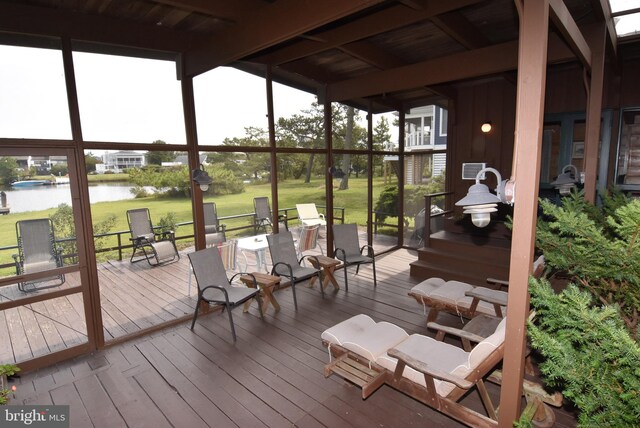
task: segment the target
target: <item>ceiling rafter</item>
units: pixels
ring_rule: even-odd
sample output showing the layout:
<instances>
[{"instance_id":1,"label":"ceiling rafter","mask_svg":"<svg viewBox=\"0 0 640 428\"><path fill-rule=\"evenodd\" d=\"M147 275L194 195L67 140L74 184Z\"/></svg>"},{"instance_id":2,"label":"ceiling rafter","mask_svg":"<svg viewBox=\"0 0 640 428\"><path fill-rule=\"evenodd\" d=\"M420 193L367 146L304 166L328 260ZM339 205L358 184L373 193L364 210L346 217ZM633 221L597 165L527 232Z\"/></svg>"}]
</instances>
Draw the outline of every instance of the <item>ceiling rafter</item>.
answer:
<instances>
[{"instance_id":1,"label":"ceiling rafter","mask_svg":"<svg viewBox=\"0 0 640 428\"><path fill-rule=\"evenodd\" d=\"M0 27L3 31L57 37L64 35L76 40L162 51L177 52L185 51L198 40L198 36L179 32L165 27L148 25L94 15L65 11L56 9L23 5L5 2L2 6L2 12L0 16Z\"/></svg>"},{"instance_id":2,"label":"ceiling rafter","mask_svg":"<svg viewBox=\"0 0 640 428\"><path fill-rule=\"evenodd\" d=\"M192 50L185 55L184 72L187 76L192 76L202 73L218 66L224 65L300 35L326 24L360 11L381 2L383 0L324 0L320 2L312 0L281 0L252 13L240 24L235 25L209 38L207 42ZM251 28L250 33L245 30Z\"/></svg>"},{"instance_id":3,"label":"ceiling rafter","mask_svg":"<svg viewBox=\"0 0 640 428\"><path fill-rule=\"evenodd\" d=\"M247 6L246 2L230 1L191 0L152 0L157 3L178 8L188 11L200 13L214 17L232 23L236 23L239 17L247 13L248 8L252 9L259 8L266 4L259 0L254 1L251 5Z\"/></svg>"},{"instance_id":4,"label":"ceiling rafter","mask_svg":"<svg viewBox=\"0 0 640 428\"><path fill-rule=\"evenodd\" d=\"M454 11L431 18L431 21L445 33L468 49L476 49L490 45L490 40L485 37L476 27L459 12Z\"/></svg>"},{"instance_id":5,"label":"ceiling rafter","mask_svg":"<svg viewBox=\"0 0 640 428\"><path fill-rule=\"evenodd\" d=\"M356 97L365 97L379 94L405 90L422 86L429 86L449 82L499 73L515 69L518 62L518 41L512 41L470 51L455 54L393 69L371 73L367 75L331 84L327 88L327 98L332 101L340 101ZM550 63L566 61L575 59L574 55L559 38L550 35L549 40L548 58Z\"/></svg>"},{"instance_id":6,"label":"ceiling rafter","mask_svg":"<svg viewBox=\"0 0 640 428\"><path fill-rule=\"evenodd\" d=\"M556 28L563 36L565 40L588 70L591 70L591 60L592 56L590 48L582 33L578 27L575 21L572 17L563 0L549 0L550 12L550 17Z\"/></svg>"},{"instance_id":7,"label":"ceiling rafter","mask_svg":"<svg viewBox=\"0 0 640 428\"><path fill-rule=\"evenodd\" d=\"M364 39L380 33L390 31L428 19L438 15L483 1L484 0L450 0L446 2L430 0L422 10L415 10L402 5L393 6L382 11L370 15L352 23L347 27L340 27L313 35L326 41L322 42L307 40L303 40L291 46L269 54L253 57L252 61L278 65L335 48L345 44Z\"/></svg>"},{"instance_id":8,"label":"ceiling rafter","mask_svg":"<svg viewBox=\"0 0 640 428\"><path fill-rule=\"evenodd\" d=\"M339 50L372 66L382 70L386 69L399 67L407 64L405 61L392 54L385 51L367 42L361 41L347 44L339 47Z\"/></svg>"}]
</instances>

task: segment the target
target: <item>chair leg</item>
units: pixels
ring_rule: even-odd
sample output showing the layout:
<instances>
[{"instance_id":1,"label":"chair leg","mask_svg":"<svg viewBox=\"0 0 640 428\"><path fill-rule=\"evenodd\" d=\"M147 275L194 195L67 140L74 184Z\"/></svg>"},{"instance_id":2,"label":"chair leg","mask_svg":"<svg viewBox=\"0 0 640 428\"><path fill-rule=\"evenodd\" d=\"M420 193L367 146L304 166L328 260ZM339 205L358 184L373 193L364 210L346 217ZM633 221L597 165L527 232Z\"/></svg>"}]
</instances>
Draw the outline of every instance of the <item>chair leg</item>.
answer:
<instances>
[{"instance_id":1,"label":"chair leg","mask_svg":"<svg viewBox=\"0 0 640 428\"><path fill-rule=\"evenodd\" d=\"M190 329L193 330L195 324L199 309L201 301L202 300L198 299L195 310L192 322Z\"/></svg>"},{"instance_id":2,"label":"chair leg","mask_svg":"<svg viewBox=\"0 0 640 428\"><path fill-rule=\"evenodd\" d=\"M378 287L377 286L376 269L375 264L375 260L374 258L372 262L373 268L373 272L374 288Z\"/></svg>"},{"instance_id":3,"label":"chair leg","mask_svg":"<svg viewBox=\"0 0 640 428\"><path fill-rule=\"evenodd\" d=\"M325 293L324 292L323 280L321 271L318 271L317 277L318 275L318 281L321 292L321 295L324 300Z\"/></svg>"},{"instance_id":4,"label":"chair leg","mask_svg":"<svg viewBox=\"0 0 640 428\"><path fill-rule=\"evenodd\" d=\"M228 311L230 325L233 339L234 343L237 340L234 326L232 314L232 309L230 305L228 304L225 305Z\"/></svg>"},{"instance_id":5,"label":"chair leg","mask_svg":"<svg viewBox=\"0 0 640 428\"><path fill-rule=\"evenodd\" d=\"M295 288L295 284L293 278L291 278L291 286L293 295L295 311L296 310L298 309L297 302L297 298Z\"/></svg>"},{"instance_id":6,"label":"chair leg","mask_svg":"<svg viewBox=\"0 0 640 428\"><path fill-rule=\"evenodd\" d=\"M348 292L348 281L347 266L346 262L347 261L343 262L343 266L345 283L345 291Z\"/></svg>"},{"instance_id":7,"label":"chair leg","mask_svg":"<svg viewBox=\"0 0 640 428\"><path fill-rule=\"evenodd\" d=\"M262 304L262 299L261 292L258 292L256 295L256 301L257 299L260 315L262 320L264 320L264 316Z\"/></svg>"}]
</instances>

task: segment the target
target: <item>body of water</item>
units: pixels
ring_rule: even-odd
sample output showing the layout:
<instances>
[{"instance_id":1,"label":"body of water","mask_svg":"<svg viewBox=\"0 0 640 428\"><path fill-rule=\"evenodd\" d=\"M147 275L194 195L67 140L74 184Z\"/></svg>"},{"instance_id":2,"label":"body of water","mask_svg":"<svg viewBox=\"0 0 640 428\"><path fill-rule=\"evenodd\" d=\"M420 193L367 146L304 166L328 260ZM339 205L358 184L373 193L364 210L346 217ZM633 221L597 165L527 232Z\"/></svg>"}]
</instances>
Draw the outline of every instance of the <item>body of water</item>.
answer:
<instances>
[{"instance_id":1,"label":"body of water","mask_svg":"<svg viewBox=\"0 0 640 428\"><path fill-rule=\"evenodd\" d=\"M1 190L6 193L7 199L7 203L10 207L10 213L16 213L30 211L38 211L56 207L60 204L65 203L71 206L71 195L70 186L68 185L53 185L18 188L5 188ZM89 186L90 202L93 203L129 199L133 199L134 195L129 190L134 187L127 183L100 183Z\"/></svg>"}]
</instances>

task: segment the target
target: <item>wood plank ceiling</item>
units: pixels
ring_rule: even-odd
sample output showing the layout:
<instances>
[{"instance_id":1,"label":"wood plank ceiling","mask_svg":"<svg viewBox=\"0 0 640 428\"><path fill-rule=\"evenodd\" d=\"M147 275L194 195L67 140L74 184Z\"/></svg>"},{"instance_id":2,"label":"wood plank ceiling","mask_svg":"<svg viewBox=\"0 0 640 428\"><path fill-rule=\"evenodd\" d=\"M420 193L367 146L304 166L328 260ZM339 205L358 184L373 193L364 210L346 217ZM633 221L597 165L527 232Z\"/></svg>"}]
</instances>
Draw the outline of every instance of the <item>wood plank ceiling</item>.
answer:
<instances>
[{"instance_id":1,"label":"wood plank ceiling","mask_svg":"<svg viewBox=\"0 0 640 428\"><path fill-rule=\"evenodd\" d=\"M404 109L427 103L442 103L455 92L455 83L476 77L496 75L510 79L517 60L518 16L514 0L322 0L87 0L0 0L0 42L18 43L20 34L66 36L74 40L75 49L127 54L132 49L143 49L150 56L180 59L178 76L193 76L222 65L231 65L261 75L271 65L274 80L364 108L370 104L374 112ZM602 15L600 0L564 0L567 7L578 26L588 25ZM551 37L550 54L553 62L574 61L576 57L558 37Z\"/></svg>"}]
</instances>

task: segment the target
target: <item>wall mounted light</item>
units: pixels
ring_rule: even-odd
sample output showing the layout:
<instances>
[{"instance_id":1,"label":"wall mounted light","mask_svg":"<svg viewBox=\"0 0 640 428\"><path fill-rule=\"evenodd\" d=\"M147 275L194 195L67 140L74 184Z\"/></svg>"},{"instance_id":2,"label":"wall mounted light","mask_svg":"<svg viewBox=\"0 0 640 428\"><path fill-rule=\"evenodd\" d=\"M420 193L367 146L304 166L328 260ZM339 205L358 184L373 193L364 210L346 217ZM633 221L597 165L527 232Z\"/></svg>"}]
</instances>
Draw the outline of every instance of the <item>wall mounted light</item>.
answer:
<instances>
[{"instance_id":1,"label":"wall mounted light","mask_svg":"<svg viewBox=\"0 0 640 428\"><path fill-rule=\"evenodd\" d=\"M200 188L204 192L208 190L210 185L214 182L209 175L204 169L202 165L200 165L200 168L192 171L192 179Z\"/></svg>"},{"instance_id":2,"label":"wall mounted light","mask_svg":"<svg viewBox=\"0 0 640 428\"><path fill-rule=\"evenodd\" d=\"M463 214L471 214L472 223L477 227L486 227L490 221L490 214L497 211L497 203L505 203L511 205L514 203L515 184L512 180L503 180L499 172L493 168L484 168L476 174L476 183L470 187L467 195L462 199L455 203L456 206L463 206ZM488 186L479 183L485 172L491 172L496 176L497 182L496 195L490 192Z\"/></svg>"},{"instance_id":3,"label":"wall mounted light","mask_svg":"<svg viewBox=\"0 0 640 428\"><path fill-rule=\"evenodd\" d=\"M550 183L552 185L559 191L560 195L565 196L570 194L571 190L576 187L576 183L578 182L579 178L579 173L577 167L571 164L570 164L563 167L562 172L556 179L556 180ZM570 170L573 170L573 177L571 174Z\"/></svg>"},{"instance_id":4,"label":"wall mounted light","mask_svg":"<svg viewBox=\"0 0 640 428\"><path fill-rule=\"evenodd\" d=\"M483 133L487 133L491 131L492 127L492 125L490 121L486 121L488 122L484 122L481 126L481 130Z\"/></svg>"}]
</instances>

